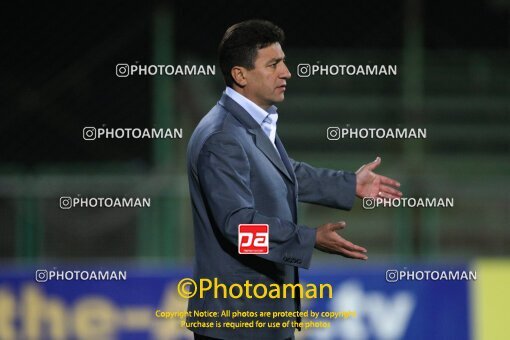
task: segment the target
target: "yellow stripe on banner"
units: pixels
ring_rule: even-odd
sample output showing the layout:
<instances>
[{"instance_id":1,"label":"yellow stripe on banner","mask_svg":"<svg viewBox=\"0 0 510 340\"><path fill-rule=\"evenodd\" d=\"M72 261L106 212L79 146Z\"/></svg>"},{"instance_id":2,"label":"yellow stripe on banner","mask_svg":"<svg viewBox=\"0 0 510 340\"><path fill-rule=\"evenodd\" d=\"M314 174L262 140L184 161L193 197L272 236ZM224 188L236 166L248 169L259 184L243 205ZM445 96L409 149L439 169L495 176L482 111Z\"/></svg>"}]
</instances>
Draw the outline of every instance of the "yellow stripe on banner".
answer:
<instances>
[{"instance_id":1,"label":"yellow stripe on banner","mask_svg":"<svg viewBox=\"0 0 510 340\"><path fill-rule=\"evenodd\" d=\"M510 317L508 311L510 304L510 259L482 259L475 262L475 269L477 273L477 280L471 283L471 293L473 304L471 305L472 315L472 324L474 328L475 339L480 340L509 339L508 335L508 331L510 327Z\"/></svg>"}]
</instances>

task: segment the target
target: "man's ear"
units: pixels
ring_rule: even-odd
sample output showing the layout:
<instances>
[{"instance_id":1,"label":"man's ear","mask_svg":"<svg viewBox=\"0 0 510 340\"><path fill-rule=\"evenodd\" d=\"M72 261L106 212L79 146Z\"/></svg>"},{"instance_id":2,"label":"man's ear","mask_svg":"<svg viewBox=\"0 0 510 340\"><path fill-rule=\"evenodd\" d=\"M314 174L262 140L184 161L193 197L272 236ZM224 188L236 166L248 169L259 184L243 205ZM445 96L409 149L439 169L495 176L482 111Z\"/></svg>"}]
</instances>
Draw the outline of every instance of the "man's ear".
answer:
<instances>
[{"instance_id":1,"label":"man's ear","mask_svg":"<svg viewBox=\"0 0 510 340\"><path fill-rule=\"evenodd\" d=\"M234 66L231 70L231 75L235 83L240 87L245 87L247 84L246 74L247 70L245 68L238 66Z\"/></svg>"}]
</instances>

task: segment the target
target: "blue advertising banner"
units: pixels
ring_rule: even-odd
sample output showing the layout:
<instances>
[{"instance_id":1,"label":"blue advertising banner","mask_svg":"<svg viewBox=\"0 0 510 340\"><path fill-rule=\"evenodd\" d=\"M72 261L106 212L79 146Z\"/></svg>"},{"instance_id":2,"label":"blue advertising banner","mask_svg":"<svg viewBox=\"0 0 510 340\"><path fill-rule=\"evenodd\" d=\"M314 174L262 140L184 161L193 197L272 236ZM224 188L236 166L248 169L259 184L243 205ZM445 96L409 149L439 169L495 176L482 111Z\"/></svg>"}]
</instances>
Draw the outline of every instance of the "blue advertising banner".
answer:
<instances>
[{"instance_id":1,"label":"blue advertising banner","mask_svg":"<svg viewBox=\"0 0 510 340\"><path fill-rule=\"evenodd\" d=\"M341 319L332 319L330 327L310 330L306 338L314 339L471 339L469 321L470 309L468 285L474 278L469 276L469 268L465 266L422 266L414 265L393 267L377 267L335 271L325 269L303 272L302 279L318 283L330 282L334 286L333 299L318 299L309 301L309 308L313 310L330 311L355 311L357 316Z\"/></svg>"},{"instance_id":2,"label":"blue advertising banner","mask_svg":"<svg viewBox=\"0 0 510 340\"><path fill-rule=\"evenodd\" d=\"M187 300L178 294L177 285L182 279L191 277L191 271L185 268L114 266L66 266L29 267L1 266L0 274L0 339L28 338L33 339L77 339L104 338L131 339L190 339L193 335L182 326L187 308ZM303 299L302 310L315 312L303 320L303 332L296 332L296 338L317 339L422 339L439 338L470 339L470 306L468 286L476 277L476 273L470 272L468 266L412 265L389 269L386 265L335 269L317 266L301 272L301 283L305 284L331 284L332 299L326 293L323 298Z\"/></svg>"}]
</instances>

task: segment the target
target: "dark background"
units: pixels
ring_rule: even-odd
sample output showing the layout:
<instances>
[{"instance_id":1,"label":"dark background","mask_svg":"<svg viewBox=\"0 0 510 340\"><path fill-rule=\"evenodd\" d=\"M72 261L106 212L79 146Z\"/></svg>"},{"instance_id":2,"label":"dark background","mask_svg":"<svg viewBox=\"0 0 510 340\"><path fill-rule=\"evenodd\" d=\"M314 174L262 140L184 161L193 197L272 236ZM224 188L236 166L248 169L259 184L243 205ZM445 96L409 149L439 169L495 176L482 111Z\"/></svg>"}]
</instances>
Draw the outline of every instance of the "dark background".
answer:
<instances>
[{"instance_id":1,"label":"dark background","mask_svg":"<svg viewBox=\"0 0 510 340\"><path fill-rule=\"evenodd\" d=\"M239 1L186 1L54 3L8 2L3 9L0 108L0 190L0 254L4 259L83 258L121 257L187 261L193 258L190 211L185 172L185 147L195 125L216 101L224 87L218 66L215 77L167 77L167 98L156 95L160 77L143 76L119 78L114 74L116 63L155 63L156 31L167 37L168 64L216 64L216 47L227 27L242 20L256 18L270 19L285 30L287 38L284 47L292 76L285 102L280 105L279 132L291 156L316 165L354 171L380 154L384 160L379 172L399 179L407 196L456 197L455 209L364 212L358 204L350 214L312 206L302 206L301 221L315 226L331 220L344 219L349 223L348 237L371 250L377 259L469 258L484 255L508 255L509 233L508 157L509 145L509 14L507 1L432 2L418 1L353 2ZM145 212L134 209L98 209L63 211L57 208L59 195L127 193L133 186L153 199L156 206ZM161 127L166 106L173 127L184 128L184 140L156 142L149 140L105 140L86 142L81 138L84 126L129 127ZM425 141L362 140L328 141L325 137L326 127L349 124L356 127L427 127L430 135ZM395 77L330 77L298 78L294 72L298 63L398 64L400 73ZM161 32L155 23L159 14L166 18L169 30Z\"/></svg>"}]
</instances>

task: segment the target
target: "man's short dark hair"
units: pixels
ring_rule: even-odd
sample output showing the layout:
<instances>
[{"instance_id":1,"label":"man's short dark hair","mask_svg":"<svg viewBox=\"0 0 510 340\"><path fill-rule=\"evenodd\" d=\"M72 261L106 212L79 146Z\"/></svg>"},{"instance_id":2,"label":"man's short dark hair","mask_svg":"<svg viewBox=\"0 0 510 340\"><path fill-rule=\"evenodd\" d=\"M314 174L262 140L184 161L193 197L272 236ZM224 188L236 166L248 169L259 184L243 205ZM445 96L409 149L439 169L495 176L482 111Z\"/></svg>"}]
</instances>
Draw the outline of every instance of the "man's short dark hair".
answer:
<instances>
[{"instance_id":1,"label":"man's short dark hair","mask_svg":"<svg viewBox=\"0 0 510 340\"><path fill-rule=\"evenodd\" d=\"M231 69L235 66L241 66L249 69L253 69L258 50L275 43L282 44L285 38L283 30L269 21L254 19L235 24L228 28L223 37L218 50L220 67L224 77L227 86L232 86L234 81L231 75Z\"/></svg>"}]
</instances>

